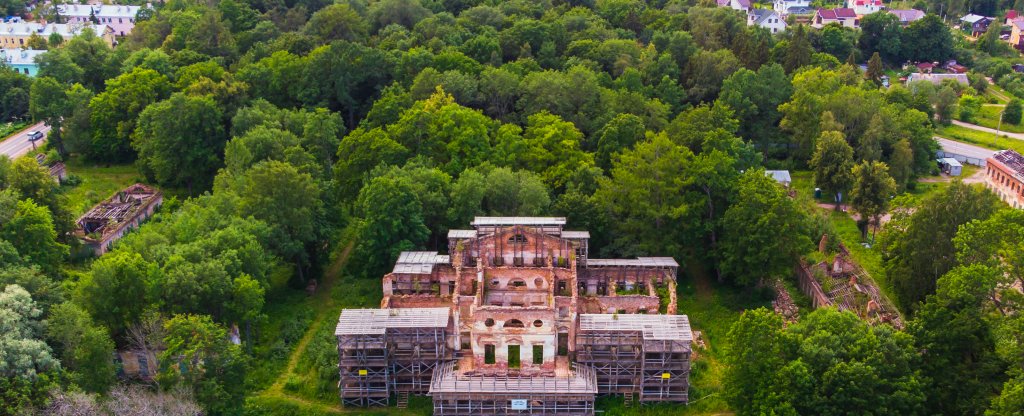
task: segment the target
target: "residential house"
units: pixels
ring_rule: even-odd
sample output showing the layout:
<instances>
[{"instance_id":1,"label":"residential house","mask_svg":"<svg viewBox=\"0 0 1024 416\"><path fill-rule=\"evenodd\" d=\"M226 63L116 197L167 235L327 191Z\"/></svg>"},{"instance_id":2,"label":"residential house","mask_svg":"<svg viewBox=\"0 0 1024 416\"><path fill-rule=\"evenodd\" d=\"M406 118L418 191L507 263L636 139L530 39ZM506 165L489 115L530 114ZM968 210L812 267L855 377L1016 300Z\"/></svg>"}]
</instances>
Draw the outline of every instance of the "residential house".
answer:
<instances>
[{"instance_id":1,"label":"residential house","mask_svg":"<svg viewBox=\"0 0 1024 416\"><path fill-rule=\"evenodd\" d=\"M1010 10L1007 11L1003 25L1008 26L1012 24L1012 21L1018 18L1018 14L1016 10Z\"/></svg>"},{"instance_id":2,"label":"residential house","mask_svg":"<svg viewBox=\"0 0 1024 416\"><path fill-rule=\"evenodd\" d=\"M936 85L941 84L943 80L951 79L963 85L969 85L969 80L966 74L953 74L931 73L912 73L907 78L907 84L918 81L928 81Z\"/></svg>"},{"instance_id":3,"label":"residential house","mask_svg":"<svg viewBox=\"0 0 1024 416\"><path fill-rule=\"evenodd\" d=\"M931 73L937 64L930 62L922 62L915 65L919 71L919 72L924 73Z\"/></svg>"},{"instance_id":4,"label":"residential house","mask_svg":"<svg viewBox=\"0 0 1024 416\"><path fill-rule=\"evenodd\" d=\"M985 185L991 190L1002 200L1014 208L1024 208L1024 156L1012 150L1003 150L997 152L987 159L986 176Z\"/></svg>"},{"instance_id":5,"label":"residential house","mask_svg":"<svg viewBox=\"0 0 1024 416\"><path fill-rule=\"evenodd\" d=\"M1022 31L1024 31L1024 17L1017 17L1010 22L1011 32L1008 41L1013 48L1020 50L1024 50L1024 39L1022 39Z\"/></svg>"},{"instance_id":6,"label":"residential house","mask_svg":"<svg viewBox=\"0 0 1024 416\"><path fill-rule=\"evenodd\" d=\"M961 65L955 60L948 60L943 66L943 68L952 73L960 74L967 73L969 69L965 66Z\"/></svg>"},{"instance_id":7,"label":"residential house","mask_svg":"<svg viewBox=\"0 0 1024 416\"><path fill-rule=\"evenodd\" d=\"M717 0L718 7L727 7L731 8L735 10L745 11L745 12L750 10L753 8L750 0Z\"/></svg>"},{"instance_id":8,"label":"residential house","mask_svg":"<svg viewBox=\"0 0 1024 416\"><path fill-rule=\"evenodd\" d=\"M781 33L786 31L787 24L777 11L767 9L755 8L748 13L747 26L757 26L767 29L772 33Z\"/></svg>"},{"instance_id":9,"label":"residential house","mask_svg":"<svg viewBox=\"0 0 1024 416\"><path fill-rule=\"evenodd\" d=\"M85 23L92 22L109 26L117 36L125 36L131 32L135 24L137 15L142 6L134 6L110 4L67 4L58 6L59 14L64 17L68 23Z\"/></svg>"},{"instance_id":10,"label":"residential house","mask_svg":"<svg viewBox=\"0 0 1024 416\"><path fill-rule=\"evenodd\" d=\"M924 17L925 13L923 11L915 9L889 9L888 11L896 16L899 20L902 26L906 27L912 22L920 19Z\"/></svg>"},{"instance_id":11,"label":"residential house","mask_svg":"<svg viewBox=\"0 0 1024 416\"><path fill-rule=\"evenodd\" d=\"M98 204L75 222L77 226L75 234L82 241L84 246L93 251L96 256L100 256L111 249L113 243L122 237L126 233L153 215L155 211L162 203L162 193L151 187L137 183L116 193L106 200Z\"/></svg>"},{"instance_id":12,"label":"residential house","mask_svg":"<svg viewBox=\"0 0 1024 416\"><path fill-rule=\"evenodd\" d=\"M33 34L47 40L52 34L57 34L67 41L83 32L86 28L90 28L110 46L115 45L115 37L112 29L105 25L95 25L91 23L79 23L63 24L28 22L13 22L0 24L0 48L26 48L29 39Z\"/></svg>"},{"instance_id":13,"label":"residential house","mask_svg":"<svg viewBox=\"0 0 1024 416\"><path fill-rule=\"evenodd\" d=\"M831 23L837 23L844 27L855 28L859 28L859 19L855 11L849 8L835 8L833 9L819 9L813 18L811 26L819 29Z\"/></svg>"},{"instance_id":14,"label":"residential house","mask_svg":"<svg viewBox=\"0 0 1024 416\"><path fill-rule=\"evenodd\" d=\"M968 14L960 19L961 25L961 30L975 37L979 36L987 31L989 25L993 22L993 18L972 14Z\"/></svg>"},{"instance_id":15,"label":"residential house","mask_svg":"<svg viewBox=\"0 0 1024 416\"><path fill-rule=\"evenodd\" d=\"M810 0L775 0L773 4L773 9L778 13L782 15L788 14L789 10L794 7L801 8L810 8Z\"/></svg>"},{"instance_id":16,"label":"residential house","mask_svg":"<svg viewBox=\"0 0 1024 416\"><path fill-rule=\"evenodd\" d=\"M39 50L13 48L9 49L0 49L0 64L5 65L17 72L30 76L35 76L38 72L38 65L35 61L35 57L44 54L46 50Z\"/></svg>"},{"instance_id":17,"label":"residential house","mask_svg":"<svg viewBox=\"0 0 1024 416\"><path fill-rule=\"evenodd\" d=\"M883 10L884 6L881 0L847 0L846 3L847 8L853 9L856 14L860 16L874 13Z\"/></svg>"}]
</instances>

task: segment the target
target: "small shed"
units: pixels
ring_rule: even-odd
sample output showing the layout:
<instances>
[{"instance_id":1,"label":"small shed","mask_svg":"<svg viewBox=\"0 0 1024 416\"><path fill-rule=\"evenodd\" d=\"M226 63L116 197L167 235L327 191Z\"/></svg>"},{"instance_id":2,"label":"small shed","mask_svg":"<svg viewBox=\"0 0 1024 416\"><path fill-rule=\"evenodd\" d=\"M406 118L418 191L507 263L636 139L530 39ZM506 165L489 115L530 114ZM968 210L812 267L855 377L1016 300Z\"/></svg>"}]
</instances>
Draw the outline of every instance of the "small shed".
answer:
<instances>
[{"instance_id":1,"label":"small shed","mask_svg":"<svg viewBox=\"0 0 1024 416\"><path fill-rule=\"evenodd\" d=\"M766 170L765 172L766 176L768 176L772 178L787 188L790 187L791 181L791 176L789 170Z\"/></svg>"},{"instance_id":2,"label":"small shed","mask_svg":"<svg viewBox=\"0 0 1024 416\"><path fill-rule=\"evenodd\" d=\"M938 160L941 170L945 173L951 176L960 176L962 171L962 164L957 160L953 158L942 158Z\"/></svg>"}]
</instances>

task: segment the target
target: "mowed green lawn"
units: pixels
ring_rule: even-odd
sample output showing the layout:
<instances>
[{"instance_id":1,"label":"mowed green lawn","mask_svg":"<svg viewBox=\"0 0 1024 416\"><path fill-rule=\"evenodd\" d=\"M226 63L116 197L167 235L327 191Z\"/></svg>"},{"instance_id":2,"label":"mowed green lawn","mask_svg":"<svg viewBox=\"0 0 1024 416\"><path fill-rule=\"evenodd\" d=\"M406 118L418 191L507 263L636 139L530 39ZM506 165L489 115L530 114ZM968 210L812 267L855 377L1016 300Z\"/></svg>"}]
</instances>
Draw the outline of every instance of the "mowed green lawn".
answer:
<instances>
[{"instance_id":1,"label":"mowed green lawn","mask_svg":"<svg viewBox=\"0 0 1024 416\"><path fill-rule=\"evenodd\" d=\"M86 212L97 203L109 197L118 191L132 184L142 180L141 176L135 166L130 164L124 165L105 165L85 163L79 158L72 158L66 162L68 174L77 176L81 179L81 183L75 186L64 186L65 194L68 199L68 206L74 216L78 216Z\"/></svg>"},{"instance_id":2,"label":"mowed green lawn","mask_svg":"<svg viewBox=\"0 0 1024 416\"><path fill-rule=\"evenodd\" d=\"M939 127L936 131L936 135L954 140L972 144L983 147L996 150L1011 149L1024 154L1024 140L1019 140L1001 136L997 136L993 133L978 131L955 125Z\"/></svg>"}]
</instances>

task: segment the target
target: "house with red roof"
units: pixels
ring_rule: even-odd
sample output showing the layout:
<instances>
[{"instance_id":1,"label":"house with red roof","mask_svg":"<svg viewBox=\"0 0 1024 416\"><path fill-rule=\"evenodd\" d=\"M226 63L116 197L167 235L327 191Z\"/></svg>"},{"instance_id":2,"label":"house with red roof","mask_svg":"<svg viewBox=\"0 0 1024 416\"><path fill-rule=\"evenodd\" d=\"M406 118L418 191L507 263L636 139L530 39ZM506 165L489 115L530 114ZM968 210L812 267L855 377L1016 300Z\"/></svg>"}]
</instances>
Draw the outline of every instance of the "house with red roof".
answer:
<instances>
[{"instance_id":1,"label":"house with red roof","mask_svg":"<svg viewBox=\"0 0 1024 416\"><path fill-rule=\"evenodd\" d=\"M881 0L847 0L846 4L848 8L853 9L856 14L861 16L877 12L883 10L884 6Z\"/></svg>"},{"instance_id":2,"label":"house with red roof","mask_svg":"<svg viewBox=\"0 0 1024 416\"><path fill-rule=\"evenodd\" d=\"M813 18L811 26L819 29L831 23L837 23L842 26L852 28L859 28L859 19L857 14L852 8L835 8L833 9L819 9Z\"/></svg>"}]
</instances>

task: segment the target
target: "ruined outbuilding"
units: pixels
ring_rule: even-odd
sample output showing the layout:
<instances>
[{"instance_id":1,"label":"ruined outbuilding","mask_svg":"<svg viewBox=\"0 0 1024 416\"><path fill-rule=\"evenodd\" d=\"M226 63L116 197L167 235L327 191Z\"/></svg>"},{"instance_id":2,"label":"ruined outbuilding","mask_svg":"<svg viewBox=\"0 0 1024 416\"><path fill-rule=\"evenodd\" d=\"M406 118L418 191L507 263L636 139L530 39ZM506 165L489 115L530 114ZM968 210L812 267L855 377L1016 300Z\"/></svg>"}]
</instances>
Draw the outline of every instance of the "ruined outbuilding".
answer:
<instances>
[{"instance_id":1,"label":"ruined outbuilding","mask_svg":"<svg viewBox=\"0 0 1024 416\"><path fill-rule=\"evenodd\" d=\"M142 184L136 183L116 193L106 200L102 201L77 220L75 234L82 241L84 246L93 252L97 256L104 254L112 247L113 243L119 239L126 233L154 214L155 210L163 203L162 194L154 188Z\"/></svg>"},{"instance_id":2,"label":"ruined outbuilding","mask_svg":"<svg viewBox=\"0 0 1024 416\"><path fill-rule=\"evenodd\" d=\"M449 255L427 252L403 252L391 273L384 276L381 309L343 310L336 331L339 351L340 395L345 406L389 405L393 396L402 407L410 394L429 394L433 399L435 415L525 414L544 415L592 415L597 394L616 394L646 402L687 402L692 335L686 315L676 315L675 286L678 263L670 257L643 257L635 259L589 259L589 232L564 230L565 218L511 217L476 217L472 229L449 231Z\"/></svg>"}]
</instances>

